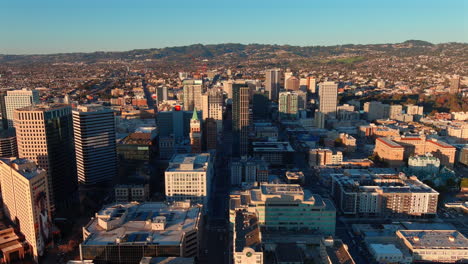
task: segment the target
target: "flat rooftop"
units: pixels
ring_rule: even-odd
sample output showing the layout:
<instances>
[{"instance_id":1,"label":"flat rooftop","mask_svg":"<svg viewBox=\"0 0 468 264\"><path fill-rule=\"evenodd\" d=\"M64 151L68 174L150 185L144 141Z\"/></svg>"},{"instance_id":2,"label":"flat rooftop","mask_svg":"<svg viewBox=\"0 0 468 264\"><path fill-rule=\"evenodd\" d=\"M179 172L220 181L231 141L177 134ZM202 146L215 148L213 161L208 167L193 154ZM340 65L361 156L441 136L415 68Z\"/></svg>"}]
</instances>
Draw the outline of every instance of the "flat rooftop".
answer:
<instances>
[{"instance_id":1,"label":"flat rooftop","mask_svg":"<svg viewBox=\"0 0 468 264\"><path fill-rule=\"evenodd\" d=\"M202 172L207 170L210 160L210 153L202 153L200 154L178 154L173 156L169 162L169 165L165 172L188 171L198 171Z\"/></svg>"},{"instance_id":2,"label":"flat rooftop","mask_svg":"<svg viewBox=\"0 0 468 264\"><path fill-rule=\"evenodd\" d=\"M128 135L128 136L121 140L120 144L139 145L150 145L152 144L151 139L152 139L152 135L151 133L135 132L137 133L132 133Z\"/></svg>"},{"instance_id":3,"label":"flat rooftop","mask_svg":"<svg viewBox=\"0 0 468 264\"><path fill-rule=\"evenodd\" d=\"M294 150L289 143L290 142L253 142L252 144L254 153L255 152L294 152Z\"/></svg>"},{"instance_id":4,"label":"flat rooftop","mask_svg":"<svg viewBox=\"0 0 468 264\"><path fill-rule=\"evenodd\" d=\"M123 245L127 244L140 243L166 245L178 245L181 243L185 233L193 230L198 227L201 213L201 206L182 206L182 203L169 205L161 202L153 202L139 203L133 202L131 203L117 203L106 206L96 214L96 217L92 219L84 228L91 234L83 241L83 245L106 245L119 244ZM123 220L114 228L107 230L100 226L98 222L99 217L108 218L107 222L115 220ZM166 222L164 230L154 230L151 223L154 218L165 216Z\"/></svg>"},{"instance_id":5,"label":"flat rooftop","mask_svg":"<svg viewBox=\"0 0 468 264\"><path fill-rule=\"evenodd\" d=\"M67 108L67 107L71 109L70 105L66 104L36 104L38 105L34 105L23 107L15 110L18 111L48 111L63 108Z\"/></svg>"},{"instance_id":6,"label":"flat rooftop","mask_svg":"<svg viewBox=\"0 0 468 264\"><path fill-rule=\"evenodd\" d=\"M235 241L235 252L242 252L245 247L253 248L256 252L261 252L261 242L260 229L258 223L258 219L255 213L238 210L237 212L236 210L235 227L236 238Z\"/></svg>"},{"instance_id":7,"label":"flat rooftop","mask_svg":"<svg viewBox=\"0 0 468 264\"><path fill-rule=\"evenodd\" d=\"M468 239L462 234L456 230L400 230L396 232L401 235L414 249L468 249Z\"/></svg>"},{"instance_id":8,"label":"flat rooftop","mask_svg":"<svg viewBox=\"0 0 468 264\"><path fill-rule=\"evenodd\" d=\"M32 179L43 172L44 170L37 167L35 162L31 160L22 158L2 158L0 161L8 165L18 172L18 173L24 177L29 180Z\"/></svg>"}]
</instances>

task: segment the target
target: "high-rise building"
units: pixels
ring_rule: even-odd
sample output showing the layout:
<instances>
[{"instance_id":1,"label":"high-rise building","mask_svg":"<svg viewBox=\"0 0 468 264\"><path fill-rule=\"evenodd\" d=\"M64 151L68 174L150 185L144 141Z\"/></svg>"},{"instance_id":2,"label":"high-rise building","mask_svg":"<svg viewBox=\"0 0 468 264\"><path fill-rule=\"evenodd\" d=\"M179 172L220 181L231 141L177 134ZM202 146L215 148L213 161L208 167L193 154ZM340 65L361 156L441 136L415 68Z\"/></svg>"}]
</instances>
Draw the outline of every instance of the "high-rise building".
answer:
<instances>
[{"instance_id":1,"label":"high-rise building","mask_svg":"<svg viewBox=\"0 0 468 264\"><path fill-rule=\"evenodd\" d=\"M189 133L190 140L191 152L194 153L201 153L202 149L202 139L201 122L198 117L196 109L194 109L192 118L190 121L190 135Z\"/></svg>"},{"instance_id":2,"label":"high-rise building","mask_svg":"<svg viewBox=\"0 0 468 264\"><path fill-rule=\"evenodd\" d=\"M300 87L300 83L299 79L295 76L291 76L284 82L286 82L287 90L298 91Z\"/></svg>"},{"instance_id":3,"label":"high-rise building","mask_svg":"<svg viewBox=\"0 0 468 264\"><path fill-rule=\"evenodd\" d=\"M158 129L158 137L174 137L175 140L178 141L185 139L189 137L190 129L190 121L193 115L193 111L180 111L177 110L173 111L166 111L158 112L156 116L156 121ZM202 111L197 111L197 116L202 116Z\"/></svg>"},{"instance_id":4,"label":"high-rise building","mask_svg":"<svg viewBox=\"0 0 468 264\"><path fill-rule=\"evenodd\" d=\"M217 149L218 135L222 134L223 126L223 95L221 91L211 90L202 95L202 103L203 107L202 112L203 116L204 134L207 150Z\"/></svg>"},{"instance_id":5,"label":"high-rise building","mask_svg":"<svg viewBox=\"0 0 468 264\"><path fill-rule=\"evenodd\" d=\"M3 158L10 157L17 157L18 155L17 142L14 130L13 129L10 129L6 130L0 131L0 157L5 157Z\"/></svg>"},{"instance_id":6,"label":"high-rise building","mask_svg":"<svg viewBox=\"0 0 468 264\"><path fill-rule=\"evenodd\" d=\"M233 102L232 111L233 133L233 156L243 156L248 154L248 135L250 122L249 113L249 96L250 92L249 87L238 84L234 84L233 87Z\"/></svg>"},{"instance_id":7,"label":"high-rise building","mask_svg":"<svg viewBox=\"0 0 468 264\"><path fill-rule=\"evenodd\" d=\"M332 118L332 119L336 118L337 104L337 92L338 84L334 82L324 82L319 84L319 111L326 115L328 118Z\"/></svg>"},{"instance_id":8,"label":"high-rise building","mask_svg":"<svg viewBox=\"0 0 468 264\"><path fill-rule=\"evenodd\" d=\"M281 73L280 69L270 69L272 70L267 70L265 73L265 90L268 91L269 95L269 99L273 101L277 101L278 99L278 95L280 90L281 80Z\"/></svg>"},{"instance_id":9,"label":"high-rise building","mask_svg":"<svg viewBox=\"0 0 468 264\"><path fill-rule=\"evenodd\" d=\"M183 96L184 110L187 111L193 111L195 107L196 108L198 109L202 109L202 103L201 98L203 91L203 85L202 80L184 80L183 83L184 86L183 91Z\"/></svg>"},{"instance_id":10,"label":"high-rise building","mask_svg":"<svg viewBox=\"0 0 468 264\"><path fill-rule=\"evenodd\" d=\"M73 140L73 128L71 110L70 105L58 104L41 105L31 106L14 110L14 125L17 133L18 151L19 157L33 160L40 167L46 170L48 174L49 196L52 204L51 207L53 211L63 209L73 204L77 198L77 182L75 154Z\"/></svg>"},{"instance_id":11,"label":"high-rise building","mask_svg":"<svg viewBox=\"0 0 468 264\"><path fill-rule=\"evenodd\" d=\"M8 127L13 127L13 114L14 110L20 108L37 104L39 103L39 94L37 90L31 90L24 89L20 90L7 91L7 95L5 97L6 117L8 121Z\"/></svg>"},{"instance_id":12,"label":"high-rise building","mask_svg":"<svg viewBox=\"0 0 468 264\"><path fill-rule=\"evenodd\" d=\"M261 90L254 92L254 93L252 97L252 105L253 119L256 120L267 119L269 115L269 99L268 92L266 91Z\"/></svg>"},{"instance_id":13,"label":"high-rise building","mask_svg":"<svg viewBox=\"0 0 468 264\"><path fill-rule=\"evenodd\" d=\"M157 90L157 99L158 103L164 101L168 100L168 87L164 86L159 86L161 87L157 87L156 92Z\"/></svg>"},{"instance_id":14,"label":"high-rise building","mask_svg":"<svg viewBox=\"0 0 468 264\"><path fill-rule=\"evenodd\" d=\"M47 173L44 169L38 168L33 161L25 159L4 159L0 160L0 179L4 210L5 214L10 220L18 225L20 232L24 235L26 242L30 245L32 254L37 262L38 257L43 255L45 247L51 241L52 227L47 178Z\"/></svg>"},{"instance_id":15,"label":"high-rise building","mask_svg":"<svg viewBox=\"0 0 468 264\"><path fill-rule=\"evenodd\" d=\"M227 98L229 99L232 99L232 89L234 81L230 80L223 82L223 91L227 94Z\"/></svg>"},{"instance_id":16,"label":"high-rise building","mask_svg":"<svg viewBox=\"0 0 468 264\"><path fill-rule=\"evenodd\" d=\"M402 114L403 109L402 105L390 105L389 108L389 118L392 119L397 119L398 116Z\"/></svg>"},{"instance_id":17,"label":"high-rise building","mask_svg":"<svg viewBox=\"0 0 468 264\"><path fill-rule=\"evenodd\" d=\"M282 81L284 82L283 85L284 85L284 89L289 90L290 88L287 81L289 80L289 78L293 76L293 72L288 69L284 72L284 76Z\"/></svg>"},{"instance_id":18,"label":"high-rise building","mask_svg":"<svg viewBox=\"0 0 468 264\"><path fill-rule=\"evenodd\" d=\"M189 200L193 203L199 203L206 206L209 199L212 179L214 174L212 156L208 153L203 153L199 154L175 154L169 162L169 165L165 172L165 192L167 201L182 201Z\"/></svg>"},{"instance_id":19,"label":"high-rise building","mask_svg":"<svg viewBox=\"0 0 468 264\"><path fill-rule=\"evenodd\" d=\"M455 94L459 93L460 89L460 76L456 75L452 77L450 80L450 93Z\"/></svg>"},{"instance_id":20,"label":"high-rise building","mask_svg":"<svg viewBox=\"0 0 468 264\"><path fill-rule=\"evenodd\" d=\"M113 111L105 108L99 105L82 105L73 110L73 125L77 166L78 182L82 184L89 185L100 183L109 183L116 177L117 173L116 131Z\"/></svg>"},{"instance_id":21,"label":"high-rise building","mask_svg":"<svg viewBox=\"0 0 468 264\"><path fill-rule=\"evenodd\" d=\"M315 94L316 92L316 85L317 87L316 79L313 77L307 77L308 81L308 91L309 89L310 93Z\"/></svg>"},{"instance_id":22,"label":"high-rise building","mask_svg":"<svg viewBox=\"0 0 468 264\"><path fill-rule=\"evenodd\" d=\"M297 118L298 110L298 105L299 97L297 93L293 92L281 92L279 95L279 110L278 108L279 114L279 118L282 119L295 119Z\"/></svg>"}]
</instances>

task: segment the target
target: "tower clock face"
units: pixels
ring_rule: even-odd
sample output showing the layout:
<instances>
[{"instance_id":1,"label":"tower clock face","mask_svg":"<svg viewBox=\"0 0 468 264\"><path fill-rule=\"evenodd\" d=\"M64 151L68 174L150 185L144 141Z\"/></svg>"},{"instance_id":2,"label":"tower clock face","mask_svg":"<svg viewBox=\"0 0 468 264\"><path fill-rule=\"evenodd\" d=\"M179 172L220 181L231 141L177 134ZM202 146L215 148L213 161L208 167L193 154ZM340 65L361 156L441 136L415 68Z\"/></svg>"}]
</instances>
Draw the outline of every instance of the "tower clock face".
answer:
<instances>
[{"instance_id":1,"label":"tower clock face","mask_svg":"<svg viewBox=\"0 0 468 264\"><path fill-rule=\"evenodd\" d=\"M252 253L251 252L247 252L246 255L247 257L251 257L252 255Z\"/></svg>"}]
</instances>

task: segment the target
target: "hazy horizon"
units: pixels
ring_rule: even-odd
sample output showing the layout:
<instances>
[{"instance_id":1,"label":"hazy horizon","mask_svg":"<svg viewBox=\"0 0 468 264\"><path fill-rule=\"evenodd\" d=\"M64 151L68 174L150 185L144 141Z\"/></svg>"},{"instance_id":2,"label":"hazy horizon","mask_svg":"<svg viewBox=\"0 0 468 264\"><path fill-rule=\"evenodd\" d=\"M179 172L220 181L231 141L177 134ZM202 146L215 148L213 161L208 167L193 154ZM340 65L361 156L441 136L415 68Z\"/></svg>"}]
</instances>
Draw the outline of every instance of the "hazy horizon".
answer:
<instances>
[{"instance_id":1,"label":"hazy horizon","mask_svg":"<svg viewBox=\"0 0 468 264\"><path fill-rule=\"evenodd\" d=\"M399 43L413 39L436 43L459 42L464 43L468 42L468 4L462 0L448 0L443 2L435 0L393 1L354 0L356 1L334 0L325 2L300 0L286 2L276 0L240 1L228 2L211 0L193 1L188 0L164 1L137 0L131 3L124 0L74 1L47 0L39 2L32 0L18 0L5 2L0 11L0 34L4 40L0 42L0 54L20 55L25 54L48 54L105 51L125 51L139 49L185 46L194 44L253 43L301 46L326 46L350 44L374 44Z\"/></svg>"}]
</instances>

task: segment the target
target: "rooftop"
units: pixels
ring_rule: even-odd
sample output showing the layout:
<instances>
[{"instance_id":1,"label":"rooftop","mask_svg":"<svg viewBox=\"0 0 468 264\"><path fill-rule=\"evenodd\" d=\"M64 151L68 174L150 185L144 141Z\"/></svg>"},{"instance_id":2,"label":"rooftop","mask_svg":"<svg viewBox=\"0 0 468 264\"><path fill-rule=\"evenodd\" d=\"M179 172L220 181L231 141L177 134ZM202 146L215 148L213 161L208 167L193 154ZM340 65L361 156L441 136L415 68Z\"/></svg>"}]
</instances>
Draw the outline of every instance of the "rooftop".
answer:
<instances>
[{"instance_id":1,"label":"rooftop","mask_svg":"<svg viewBox=\"0 0 468 264\"><path fill-rule=\"evenodd\" d=\"M397 230L397 235L402 237L411 245L413 249L462 249L468 249L468 239L462 234L456 230Z\"/></svg>"},{"instance_id":2,"label":"rooftop","mask_svg":"<svg viewBox=\"0 0 468 264\"><path fill-rule=\"evenodd\" d=\"M169 166L166 170L167 172L178 171L198 171L202 172L207 170L210 162L210 153L202 153L200 154L178 154L173 156L169 162Z\"/></svg>"},{"instance_id":3,"label":"rooftop","mask_svg":"<svg viewBox=\"0 0 468 264\"><path fill-rule=\"evenodd\" d=\"M106 206L100 211L96 215L84 228L91 234L83 241L83 245L95 245L126 244L141 243L167 245L179 245L181 242L186 232L192 231L198 227L201 213L201 206L192 206L187 202L181 202L172 204L168 204L160 202L153 202L139 203L133 202L131 203L117 203ZM163 228L162 226L157 224L163 224Z\"/></svg>"},{"instance_id":4,"label":"rooftop","mask_svg":"<svg viewBox=\"0 0 468 264\"><path fill-rule=\"evenodd\" d=\"M273 152L271 151L280 152L294 152L294 150L289 143L290 142L253 142L252 144L254 153L255 152Z\"/></svg>"},{"instance_id":5,"label":"rooftop","mask_svg":"<svg viewBox=\"0 0 468 264\"><path fill-rule=\"evenodd\" d=\"M149 145L153 144L151 142L152 135L151 133L135 132L137 133L132 133L128 135L128 136L121 140L120 144L139 145Z\"/></svg>"},{"instance_id":6,"label":"rooftop","mask_svg":"<svg viewBox=\"0 0 468 264\"><path fill-rule=\"evenodd\" d=\"M27 159L19 158L2 158L4 159L0 159L0 162L8 165L18 172L21 175L27 179L30 180L44 172L44 170L37 167L35 162L31 160Z\"/></svg>"},{"instance_id":7,"label":"rooftop","mask_svg":"<svg viewBox=\"0 0 468 264\"><path fill-rule=\"evenodd\" d=\"M258 223L258 219L255 213L238 210L236 211L235 226L235 252L242 252L246 246L247 247L251 248L258 252L261 251L261 242L260 229Z\"/></svg>"},{"instance_id":8,"label":"rooftop","mask_svg":"<svg viewBox=\"0 0 468 264\"><path fill-rule=\"evenodd\" d=\"M67 107L71 109L70 105L66 104L59 104L53 103L55 104L41 104L33 105L16 109L16 111L47 111L54 110L62 108L67 108Z\"/></svg>"}]
</instances>

